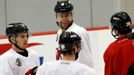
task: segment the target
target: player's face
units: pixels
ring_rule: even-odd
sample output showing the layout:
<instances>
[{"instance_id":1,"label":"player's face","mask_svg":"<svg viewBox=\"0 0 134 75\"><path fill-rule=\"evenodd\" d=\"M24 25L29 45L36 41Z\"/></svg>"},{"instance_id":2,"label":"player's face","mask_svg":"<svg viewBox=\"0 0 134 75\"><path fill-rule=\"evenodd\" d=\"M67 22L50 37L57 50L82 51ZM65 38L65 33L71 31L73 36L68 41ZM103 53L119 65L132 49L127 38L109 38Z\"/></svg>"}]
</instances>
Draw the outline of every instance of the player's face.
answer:
<instances>
[{"instance_id":1,"label":"player's face","mask_svg":"<svg viewBox=\"0 0 134 75\"><path fill-rule=\"evenodd\" d=\"M69 27L73 19L72 14L72 12L59 12L61 13L56 13L56 15L57 19L56 17L57 21L62 29L65 30Z\"/></svg>"},{"instance_id":2,"label":"player's face","mask_svg":"<svg viewBox=\"0 0 134 75\"><path fill-rule=\"evenodd\" d=\"M17 36L15 40L16 40L16 43L20 48L25 49L26 49L28 41L28 39L29 35L26 33L19 33L21 34L17 34Z\"/></svg>"}]
</instances>

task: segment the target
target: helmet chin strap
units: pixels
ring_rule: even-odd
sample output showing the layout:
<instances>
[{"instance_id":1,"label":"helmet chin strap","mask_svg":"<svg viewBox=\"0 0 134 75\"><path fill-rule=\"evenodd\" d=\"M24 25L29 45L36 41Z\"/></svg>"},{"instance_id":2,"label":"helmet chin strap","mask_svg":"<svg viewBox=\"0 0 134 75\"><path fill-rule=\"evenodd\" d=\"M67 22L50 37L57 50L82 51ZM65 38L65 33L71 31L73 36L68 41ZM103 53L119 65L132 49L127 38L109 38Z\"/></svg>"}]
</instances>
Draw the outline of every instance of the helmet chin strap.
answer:
<instances>
[{"instance_id":1,"label":"helmet chin strap","mask_svg":"<svg viewBox=\"0 0 134 75\"><path fill-rule=\"evenodd\" d=\"M75 60L77 60L78 59L78 55L79 53L78 51L75 55Z\"/></svg>"},{"instance_id":2,"label":"helmet chin strap","mask_svg":"<svg viewBox=\"0 0 134 75\"><path fill-rule=\"evenodd\" d=\"M17 44L16 40L15 41L15 43L14 43L10 40L10 36L9 38L9 41L16 47L22 51L25 51L27 49L20 48ZM16 37L15 35L15 39L17 38Z\"/></svg>"},{"instance_id":3,"label":"helmet chin strap","mask_svg":"<svg viewBox=\"0 0 134 75\"><path fill-rule=\"evenodd\" d=\"M16 47L22 51L25 51L26 49L21 48L15 43L13 43L15 46Z\"/></svg>"}]
</instances>

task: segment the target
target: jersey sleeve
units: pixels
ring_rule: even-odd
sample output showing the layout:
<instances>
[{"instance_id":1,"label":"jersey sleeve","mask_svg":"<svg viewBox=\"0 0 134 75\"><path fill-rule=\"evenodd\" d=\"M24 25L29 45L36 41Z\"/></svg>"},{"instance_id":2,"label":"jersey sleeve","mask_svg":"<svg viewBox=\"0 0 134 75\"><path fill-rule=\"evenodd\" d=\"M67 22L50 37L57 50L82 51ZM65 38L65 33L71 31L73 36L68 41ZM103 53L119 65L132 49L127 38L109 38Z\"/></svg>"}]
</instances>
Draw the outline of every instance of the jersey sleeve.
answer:
<instances>
[{"instance_id":1,"label":"jersey sleeve","mask_svg":"<svg viewBox=\"0 0 134 75\"><path fill-rule=\"evenodd\" d=\"M104 54L104 58L105 66L105 75L114 75L114 68L115 70L114 65L118 62L115 60L117 60L114 55L115 55L116 48L112 46L114 45L110 44L108 48L106 50Z\"/></svg>"},{"instance_id":2,"label":"jersey sleeve","mask_svg":"<svg viewBox=\"0 0 134 75\"><path fill-rule=\"evenodd\" d=\"M93 63L92 50L91 52L90 41L89 36L87 31L83 28L83 30L82 28L80 33L79 31L79 35L80 35L82 40L81 41L81 50L79 56L80 56L78 61L90 67L93 67L94 64Z\"/></svg>"}]
</instances>

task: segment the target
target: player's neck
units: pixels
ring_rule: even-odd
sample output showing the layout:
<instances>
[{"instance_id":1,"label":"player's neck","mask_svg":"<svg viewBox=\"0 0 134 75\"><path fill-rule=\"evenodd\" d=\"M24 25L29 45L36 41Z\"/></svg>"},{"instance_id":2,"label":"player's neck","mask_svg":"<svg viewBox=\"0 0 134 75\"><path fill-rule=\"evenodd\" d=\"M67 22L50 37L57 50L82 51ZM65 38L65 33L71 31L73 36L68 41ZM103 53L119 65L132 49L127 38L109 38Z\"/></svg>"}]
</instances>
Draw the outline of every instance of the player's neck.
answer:
<instances>
[{"instance_id":1,"label":"player's neck","mask_svg":"<svg viewBox=\"0 0 134 75\"><path fill-rule=\"evenodd\" d=\"M21 50L13 45L12 44L12 49L17 52L23 52L25 51Z\"/></svg>"},{"instance_id":2,"label":"player's neck","mask_svg":"<svg viewBox=\"0 0 134 75\"><path fill-rule=\"evenodd\" d=\"M75 58L75 55L65 55L67 56L63 56L63 60L73 60L74 62Z\"/></svg>"},{"instance_id":3,"label":"player's neck","mask_svg":"<svg viewBox=\"0 0 134 75\"><path fill-rule=\"evenodd\" d=\"M62 32L65 32L67 30L63 29L62 28Z\"/></svg>"}]
</instances>

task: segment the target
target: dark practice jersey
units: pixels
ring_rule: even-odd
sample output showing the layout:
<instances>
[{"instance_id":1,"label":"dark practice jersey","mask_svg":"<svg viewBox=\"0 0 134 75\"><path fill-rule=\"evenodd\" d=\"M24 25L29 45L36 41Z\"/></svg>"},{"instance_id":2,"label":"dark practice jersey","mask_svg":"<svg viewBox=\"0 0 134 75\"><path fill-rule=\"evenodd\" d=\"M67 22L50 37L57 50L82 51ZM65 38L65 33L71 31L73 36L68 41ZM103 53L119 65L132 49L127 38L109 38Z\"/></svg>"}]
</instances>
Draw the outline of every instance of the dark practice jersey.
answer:
<instances>
[{"instance_id":1,"label":"dark practice jersey","mask_svg":"<svg viewBox=\"0 0 134 75\"><path fill-rule=\"evenodd\" d=\"M131 40L127 39L124 35L123 37L121 37L109 45L109 46L106 50L104 54L105 70L105 75L127 75L128 69L130 65L134 62L134 45L132 44L133 42L133 40Z\"/></svg>"}]
</instances>

